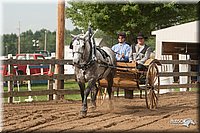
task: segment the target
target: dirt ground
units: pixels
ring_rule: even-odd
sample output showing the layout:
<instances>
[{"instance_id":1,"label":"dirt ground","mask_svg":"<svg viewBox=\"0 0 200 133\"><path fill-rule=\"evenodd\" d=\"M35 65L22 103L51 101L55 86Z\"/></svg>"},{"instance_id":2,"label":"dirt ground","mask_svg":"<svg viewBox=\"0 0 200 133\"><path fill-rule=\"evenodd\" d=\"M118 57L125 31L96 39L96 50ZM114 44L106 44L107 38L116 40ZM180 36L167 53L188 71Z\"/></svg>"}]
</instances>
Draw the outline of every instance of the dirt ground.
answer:
<instances>
[{"instance_id":1,"label":"dirt ground","mask_svg":"<svg viewBox=\"0 0 200 133\"><path fill-rule=\"evenodd\" d=\"M63 100L65 101L42 102L27 103L13 104L4 104L3 119L3 132L70 132L127 132L137 132L135 131L150 132L148 131L154 132L158 131L181 132L185 131L192 132L198 132L199 129L198 122L199 105L198 100L199 95L195 92L176 92L172 93L163 94L159 96L159 107L155 110L148 110L146 107L145 99L140 99L139 97L135 97L132 99L126 99L122 97L115 97L112 102L113 102L113 108L111 111L108 105L108 99L102 105L97 107L96 111L89 110L86 118L82 118L79 114L81 107L81 101L71 101ZM191 124L187 127L183 125L184 121L188 118L192 119L195 124Z\"/></svg>"}]
</instances>

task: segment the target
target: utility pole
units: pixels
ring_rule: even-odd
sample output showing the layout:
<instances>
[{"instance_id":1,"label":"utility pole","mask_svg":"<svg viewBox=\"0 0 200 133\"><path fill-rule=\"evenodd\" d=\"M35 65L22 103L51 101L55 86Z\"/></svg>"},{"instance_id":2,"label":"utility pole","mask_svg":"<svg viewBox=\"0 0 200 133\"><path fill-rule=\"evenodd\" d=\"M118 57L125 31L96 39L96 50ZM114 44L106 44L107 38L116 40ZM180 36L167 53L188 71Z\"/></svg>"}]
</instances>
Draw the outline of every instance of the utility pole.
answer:
<instances>
[{"instance_id":1,"label":"utility pole","mask_svg":"<svg viewBox=\"0 0 200 133\"><path fill-rule=\"evenodd\" d=\"M58 0L58 9L57 26L56 43L56 59L64 59L64 37L65 21L65 0ZM64 74L64 65L55 65L55 74ZM56 80L55 85L56 85L56 89L64 89L64 80ZM57 96L56 99L64 98L64 94L63 96Z\"/></svg>"},{"instance_id":2,"label":"utility pole","mask_svg":"<svg viewBox=\"0 0 200 133\"><path fill-rule=\"evenodd\" d=\"M18 49L17 53L20 54L20 22L19 20L19 24L18 33L19 31L18 36L18 44L17 49Z\"/></svg>"},{"instance_id":3,"label":"utility pole","mask_svg":"<svg viewBox=\"0 0 200 133\"><path fill-rule=\"evenodd\" d=\"M46 49L47 46L46 45L46 37L47 31L45 29L45 40L44 49L46 52L47 47Z\"/></svg>"}]
</instances>

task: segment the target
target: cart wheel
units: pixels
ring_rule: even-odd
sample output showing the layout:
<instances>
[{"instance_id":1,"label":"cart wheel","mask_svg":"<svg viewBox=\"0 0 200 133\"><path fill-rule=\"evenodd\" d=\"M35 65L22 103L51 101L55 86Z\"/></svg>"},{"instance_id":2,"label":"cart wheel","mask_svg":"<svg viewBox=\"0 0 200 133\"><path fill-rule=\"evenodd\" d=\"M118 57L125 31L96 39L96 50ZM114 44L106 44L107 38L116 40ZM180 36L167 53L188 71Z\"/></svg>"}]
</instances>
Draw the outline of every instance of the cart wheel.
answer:
<instances>
[{"instance_id":1,"label":"cart wheel","mask_svg":"<svg viewBox=\"0 0 200 133\"><path fill-rule=\"evenodd\" d=\"M145 91L146 105L148 109L156 109L158 102L159 89L160 83L159 74L157 64L153 63L149 65L146 76L146 84Z\"/></svg>"},{"instance_id":2,"label":"cart wheel","mask_svg":"<svg viewBox=\"0 0 200 133\"><path fill-rule=\"evenodd\" d=\"M99 86L98 87L98 91L97 98L96 102L97 106L101 106L103 103L106 97L107 93L107 88L106 88Z\"/></svg>"}]
</instances>

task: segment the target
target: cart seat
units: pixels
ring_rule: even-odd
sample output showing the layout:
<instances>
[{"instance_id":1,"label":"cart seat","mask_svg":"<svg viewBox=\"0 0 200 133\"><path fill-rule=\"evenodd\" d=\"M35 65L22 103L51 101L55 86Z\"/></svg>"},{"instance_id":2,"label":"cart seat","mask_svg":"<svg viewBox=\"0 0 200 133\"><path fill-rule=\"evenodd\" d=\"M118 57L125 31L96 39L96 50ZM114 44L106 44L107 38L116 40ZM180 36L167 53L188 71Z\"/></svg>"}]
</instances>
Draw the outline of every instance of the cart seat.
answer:
<instances>
[{"instance_id":1,"label":"cart seat","mask_svg":"<svg viewBox=\"0 0 200 133\"><path fill-rule=\"evenodd\" d=\"M114 77L113 82L113 87L126 88L134 88L132 89L138 88L137 79L138 79L137 76L138 76L137 74L138 70L136 68L136 63L119 62L117 62L117 70ZM102 79L99 81L99 85L103 87L107 87L108 82L107 81L106 79Z\"/></svg>"}]
</instances>

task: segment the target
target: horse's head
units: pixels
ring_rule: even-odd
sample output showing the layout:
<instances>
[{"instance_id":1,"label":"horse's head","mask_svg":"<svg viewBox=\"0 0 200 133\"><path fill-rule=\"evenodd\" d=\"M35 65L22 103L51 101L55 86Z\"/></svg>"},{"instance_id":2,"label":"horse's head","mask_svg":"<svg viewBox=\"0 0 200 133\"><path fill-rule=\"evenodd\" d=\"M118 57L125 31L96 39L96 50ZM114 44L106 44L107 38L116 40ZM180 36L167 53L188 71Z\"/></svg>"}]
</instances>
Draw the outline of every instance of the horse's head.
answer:
<instances>
[{"instance_id":1,"label":"horse's head","mask_svg":"<svg viewBox=\"0 0 200 133\"><path fill-rule=\"evenodd\" d=\"M72 35L72 38L73 36L72 43L70 45L71 50L72 48L73 56L73 64L80 64L82 61L84 57L85 47L86 43L87 33L84 35L76 35L78 36Z\"/></svg>"}]
</instances>

